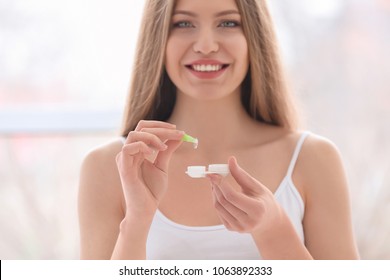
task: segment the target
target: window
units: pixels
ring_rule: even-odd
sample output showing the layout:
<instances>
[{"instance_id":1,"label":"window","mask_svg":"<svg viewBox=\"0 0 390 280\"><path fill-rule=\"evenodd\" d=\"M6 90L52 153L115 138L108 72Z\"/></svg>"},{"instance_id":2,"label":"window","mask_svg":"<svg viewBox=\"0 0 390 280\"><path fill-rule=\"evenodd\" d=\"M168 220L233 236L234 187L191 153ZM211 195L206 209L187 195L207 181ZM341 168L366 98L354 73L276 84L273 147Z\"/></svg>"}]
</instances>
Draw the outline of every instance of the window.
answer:
<instances>
[{"instance_id":1,"label":"window","mask_svg":"<svg viewBox=\"0 0 390 280\"><path fill-rule=\"evenodd\" d=\"M91 1L77 0L59 1L39 0L33 1L16 0L0 2L0 183L0 203L2 210L0 214L0 259L73 259L78 257L77 189L79 168L83 157L91 148L117 136L126 94L128 88L134 49L144 0Z\"/></svg>"},{"instance_id":2,"label":"window","mask_svg":"<svg viewBox=\"0 0 390 280\"><path fill-rule=\"evenodd\" d=\"M84 155L91 149L117 136L126 95L128 89L134 50L144 0L98 0L94 1L76 0L59 1L41 0L14 0L0 2L0 206L0 259L78 259L77 193L79 168ZM276 25L283 55L295 94L299 97L306 116L307 129L327 137L337 144L344 158L350 183L355 230L361 257L369 259L390 259L390 244L387 239L390 226L388 201L390 180L390 125L390 88L388 80L390 73L390 6L387 0L364 0L360 1L342 0L280 0L269 1Z\"/></svg>"}]
</instances>

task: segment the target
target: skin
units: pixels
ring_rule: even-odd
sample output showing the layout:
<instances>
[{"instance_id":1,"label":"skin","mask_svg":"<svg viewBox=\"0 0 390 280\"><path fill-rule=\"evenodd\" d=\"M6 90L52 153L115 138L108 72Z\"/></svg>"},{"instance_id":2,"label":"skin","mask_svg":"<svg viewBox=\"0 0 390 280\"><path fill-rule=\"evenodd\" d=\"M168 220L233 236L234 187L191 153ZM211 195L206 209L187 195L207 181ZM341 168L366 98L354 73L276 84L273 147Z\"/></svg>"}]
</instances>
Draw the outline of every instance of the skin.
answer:
<instances>
[{"instance_id":1,"label":"skin","mask_svg":"<svg viewBox=\"0 0 390 280\"><path fill-rule=\"evenodd\" d=\"M248 56L246 39L239 24L240 15L232 12L218 17L219 12L238 10L233 0L197 1L179 0L175 11L186 11L191 13L176 13L172 20L173 28L167 44L166 67L169 75L178 88L176 105L168 122L141 121L135 130L128 135L124 145L119 139L93 150L86 157L82 166L80 180L79 207L81 235L81 259L146 259L146 242L151 223L157 209L174 222L189 226L206 226L222 224L229 230L250 233L264 259L356 259L358 256L353 236L347 183L340 156L335 146L328 140L312 134L305 141L294 170L292 178L305 204L304 228L305 244L301 242L286 214L276 201L273 195L285 175L300 133L257 122L248 116L240 102L240 84L248 68ZM186 65L200 59L213 59L229 65L222 75L214 79L201 79L191 74ZM228 162L231 174L225 178L215 175L202 179L191 179L184 172L187 166ZM184 130L199 139L199 147L195 151L190 144L180 142Z\"/></svg>"}]
</instances>

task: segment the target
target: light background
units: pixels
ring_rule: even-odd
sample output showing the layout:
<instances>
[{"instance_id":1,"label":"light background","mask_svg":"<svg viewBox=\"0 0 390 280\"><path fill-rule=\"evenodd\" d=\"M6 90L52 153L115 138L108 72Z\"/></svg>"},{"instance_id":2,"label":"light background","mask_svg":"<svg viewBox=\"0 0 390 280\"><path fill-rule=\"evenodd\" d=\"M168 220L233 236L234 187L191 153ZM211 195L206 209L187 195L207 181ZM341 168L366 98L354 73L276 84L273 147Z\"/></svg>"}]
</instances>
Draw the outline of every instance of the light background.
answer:
<instances>
[{"instance_id":1,"label":"light background","mask_svg":"<svg viewBox=\"0 0 390 280\"><path fill-rule=\"evenodd\" d=\"M143 0L88 1L84 0L52 1L45 0L0 0L0 259L78 259L79 237L77 215L77 198L79 169L82 159L89 150L117 136L129 80ZM361 257L365 259L390 259L390 51L390 1L386 0L270 0L284 59L297 97L300 101L308 129L332 140L339 148L343 156L350 184L354 227Z\"/></svg>"}]
</instances>

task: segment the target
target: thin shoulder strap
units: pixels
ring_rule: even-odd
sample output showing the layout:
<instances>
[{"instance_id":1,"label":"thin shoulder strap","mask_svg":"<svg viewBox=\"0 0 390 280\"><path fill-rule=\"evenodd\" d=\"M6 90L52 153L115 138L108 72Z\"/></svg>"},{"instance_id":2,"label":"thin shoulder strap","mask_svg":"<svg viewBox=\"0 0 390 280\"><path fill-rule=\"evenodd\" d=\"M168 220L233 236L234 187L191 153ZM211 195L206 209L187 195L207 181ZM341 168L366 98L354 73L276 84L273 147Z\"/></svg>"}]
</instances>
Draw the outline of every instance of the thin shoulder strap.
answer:
<instances>
[{"instance_id":1,"label":"thin shoulder strap","mask_svg":"<svg viewBox=\"0 0 390 280\"><path fill-rule=\"evenodd\" d=\"M290 164L288 168L287 175L287 176L291 176L293 172L294 168L300 152L305 139L311 133L308 131L304 131L300 137L295 148Z\"/></svg>"}]
</instances>

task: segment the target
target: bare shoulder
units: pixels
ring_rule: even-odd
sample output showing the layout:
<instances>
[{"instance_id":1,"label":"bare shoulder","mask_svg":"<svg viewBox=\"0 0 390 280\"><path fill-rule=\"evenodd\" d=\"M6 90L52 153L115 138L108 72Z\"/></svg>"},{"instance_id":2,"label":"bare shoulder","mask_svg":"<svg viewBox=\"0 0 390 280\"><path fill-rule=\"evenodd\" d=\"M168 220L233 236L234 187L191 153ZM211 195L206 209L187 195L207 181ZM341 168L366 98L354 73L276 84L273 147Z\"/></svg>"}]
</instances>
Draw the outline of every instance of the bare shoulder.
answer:
<instances>
[{"instance_id":1,"label":"bare shoulder","mask_svg":"<svg viewBox=\"0 0 390 280\"><path fill-rule=\"evenodd\" d=\"M336 145L328 139L311 133L304 142L296 167L296 171L299 175L300 180L299 185L303 189L305 205L305 213L303 221L305 236L305 243L311 254L316 259L357 259L358 255L353 235L353 229L351 219L351 211L348 185L344 169L341 155Z\"/></svg>"},{"instance_id":2,"label":"bare shoulder","mask_svg":"<svg viewBox=\"0 0 390 280\"><path fill-rule=\"evenodd\" d=\"M305 140L297 163L296 170L300 183L303 187L306 194L310 193L325 194L324 192L333 193L345 190L347 184L341 155L337 146L330 140L324 137L314 134L310 134Z\"/></svg>"},{"instance_id":3,"label":"bare shoulder","mask_svg":"<svg viewBox=\"0 0 390 280\"><path fill-rule=\"evenodd\" d=\"M302 164L306 168L312 168L316 169L328 166L330 167L336 163L341 163L341 156L338 147L330 140L324 137L314 134L309 134L304 143L300 155Z\"/></svg>"},{"instance_id":4,"label":"bare shoulder","mask_svg":"<svg viewBox=\"0 0 390 280\"><path fill-rule=\"evenodd\" d=\"M119 175L116 164L116 156L120 151L122 147L122 141L118 138L98 147L95 148L88 152L83 161L80 173L80 192L87 192L89 198L102 195L105 196L114 196L118 197L121 191L121 187Z\"/></svg>"},{"instance_id":5,"label":"bare shoulder","mask_svg":"<svg viewBox=\"0 0 390 280\"><path fill-rule=\"evenodd\" d=\"M87 153L82 164L87 167L102 168L104 169L115 163L115 158L122 148L123 144L120 138L114 139L109 142L102 145L94 148Z\"/></svg>"},{"instance_id":6,"label":"bare shoulder","mask_svg":"<svg viewBox=\"0 0 390 280\"><path fill-rule=\"evenodd\" d=\"M109 259L116 241L118 234L119 225L124 216L123 209L123 194L118 171L116 167L116 156L121 149L122 144L119 138L94 149L88 152L84 159L80 173L78 206L80 229L80 255L82 259Z\"/></svg>"}]
</instances>

